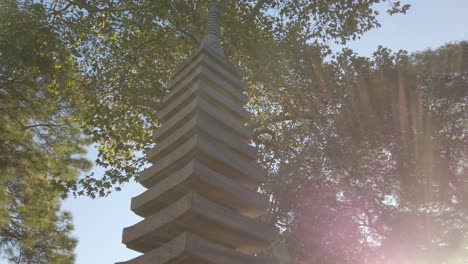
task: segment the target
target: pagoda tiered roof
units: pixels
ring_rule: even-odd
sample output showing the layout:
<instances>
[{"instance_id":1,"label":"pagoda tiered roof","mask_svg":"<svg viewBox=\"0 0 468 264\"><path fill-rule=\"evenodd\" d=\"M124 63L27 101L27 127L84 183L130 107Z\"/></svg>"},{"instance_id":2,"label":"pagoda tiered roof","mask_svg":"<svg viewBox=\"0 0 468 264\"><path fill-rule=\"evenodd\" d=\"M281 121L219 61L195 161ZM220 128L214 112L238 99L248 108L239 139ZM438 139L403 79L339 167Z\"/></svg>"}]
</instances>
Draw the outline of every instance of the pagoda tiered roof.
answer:
<instances>
[{"instance_id":1,"label":"pagoda tiered roof","mask_svg":"<svg viewBox=\"0 0 468 264\"><path fill-rule=\"evenodd\" d=\"M257 256L260 251L268 247L278 239L278 230L275 226L261 221L259 217L267 212L269 204L269 197L256 191L266 176L265 171L256 163L257 155L256 149L249 144L254 132L244 125L251 117L250 113L243 108L248 99L244 94L245 85L240 71L226 61L218 44L212 42L220 39L212 23L219 23L219 19L212 19L209 23L208 35L199 50L189 58L175 71L174 76L168 87L171 91L163 100L158 116L163 123L162 127L157 129L154 134L155 147L146 153L147 158L153 165L141 173L139 181L147 190L132 199L131 210L145 219L132 226L125 228L123 232L123 242L128 248L143 253L140 257L122 263L132 264L199 263L247 264L252 263L276 263L273 259ZM210 11L210 16L216 16L219 8L215 5Z\"/></svg>"}]
</instances>

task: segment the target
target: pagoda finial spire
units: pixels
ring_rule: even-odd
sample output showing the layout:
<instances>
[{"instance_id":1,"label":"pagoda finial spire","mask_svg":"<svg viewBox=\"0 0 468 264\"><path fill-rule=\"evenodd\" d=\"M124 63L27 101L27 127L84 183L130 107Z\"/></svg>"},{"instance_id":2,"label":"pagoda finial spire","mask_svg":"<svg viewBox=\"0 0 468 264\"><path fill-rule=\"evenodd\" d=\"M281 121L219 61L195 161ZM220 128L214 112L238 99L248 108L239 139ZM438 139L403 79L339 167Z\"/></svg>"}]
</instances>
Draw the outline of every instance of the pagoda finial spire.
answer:
<instances>
[{"instance_id":1,"label":"pagoda finial spire","mask_svg":"<svg viewBox=\"0 0 468 264\"><path fill-rule=\"evenodd\" d=\"M205 35L201 42L201 48L208 48L212 51L224 58L224 53L221 44L221 33L220 31L222 15L222 10L219 1L213 1L210 6L209 11L208 18L205 31Z\"/></svg>"}]
</instances>

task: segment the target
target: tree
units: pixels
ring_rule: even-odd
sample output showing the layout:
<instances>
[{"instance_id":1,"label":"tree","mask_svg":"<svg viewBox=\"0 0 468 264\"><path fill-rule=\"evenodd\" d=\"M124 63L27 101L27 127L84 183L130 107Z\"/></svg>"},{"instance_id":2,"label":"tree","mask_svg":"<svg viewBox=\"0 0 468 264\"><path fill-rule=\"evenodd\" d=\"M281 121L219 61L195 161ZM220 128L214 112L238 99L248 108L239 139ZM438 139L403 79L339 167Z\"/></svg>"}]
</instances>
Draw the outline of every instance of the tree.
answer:
<instances>
[{"instance_id":1,"label":"tree","mask_svg":"<svg viewBox=\"0 0 468 264\"><path fill-rule=\"evenodd\" d=\"M468 214L466 200L468 189L468 179L465 172L466 166L467 104L468 42L446 45L438 49L409 55L404 52L393 53L383 48L376 51L372 59L358 57L349 50L345 50L330 62L324 63L311 46L305 44L300 59L294 58L288 66L294 74L288 81L294 82L295 90L283 89L281 99L274 102L281 107L282 115L265 116L260 122L263 126L260 132L269 132L260 136L263 162L272 172L264 189L273 195L272 218L282 226L296 263L444 263L463 263L467 261ZM292 63L301 59L310 62L298 64Z\"/></svg>"},{"instance_id":2,"label":"tree","mask_svg":"<svg viewBox=\"0 0 468 264\"><path fill-rule=\"evenodd\" d=\"M203 32L209 1L102 1L61 0L49 2L37 2L46 10L50 25L66 46L71 50L81 72L84 89L70 95L71 100L86 106L77 117L81 127L97 146L99 154L96 164L107 168L104 175L90 175L75 181L62 182L64 189L72 189L78 194L104 196L120 184L136 177L146 161L136 154L152 145L151 132L160 125L155 114L161 99L168 91L167 84L175 67L192 51L198 48ZM376 3L387 3L390 14L407 12L409 5L403 5L398 1L286 1L221 1L224 11L223 46L229 60L246 71L250 95L254 97L268 87L268 81L281 81L285 55L280 52L283 47L298 42L315 42L320 44L321 52L330 52L324 43L331 40L340 43L344 43L379 25L376 17L378 13ZM29 5L36 1L23 1Z\"/></svg>"},{"instance_id":3,"label":"tree","mask_svg":"<svg viewBox=\"0 0 468 264\"><path fill-rule=\"evenodd\" d=\"M2 62L2 88L8 96L14 95L14 100L3 99L7 106L2 117L13 128L1 132L7 143L2 151L5 158L1 163L11 173L2 186L15 183L6 195L10 204L17 200L21 202L21 207L5 214L9 222L17 210L37 205L27 203L29 197L16 198L15 195L28 195L32 192L16 191L28 188L39 179L44 194L64 194L71 189L77 195L104 196L120 184L136 177L146 161L135 154L152 145L151 132L160 125L156 114L161 98L168 93L167 83L171 76L171 71L192 51L197 49L204 27L208 1L94 1L72 0L42 1L25 0L1 3L15 8L5 8L2 54L8 55ZM305 54L329 54L329 48L324 44L330 41L344 43L379 25L377 19L377 3L387 3L389 14L404 13L410 7L397 1L383 0L360 1L287 1L262 0L258 1L221 1L224 8L223 46L229 60L245 71L251 99L249 107L258 117L251 123L257 126L259 135L267 122L266 118L286 122L294 117L289 113L296 113L301 120L317 113L306 110L293 112L295 105L286 94L294 94L297 101L303 91L297 89L296 77L302 77L307 70ZM76 175L90 164L77 157L84 145L91 142L97 146L99 154L96 164L105 167L105 175L88 175L77 179ZM20 167L16 160L35 163L28 166L28 173L15 172ZM327 91L320 88L314 98L326 99ZM266 191L274 190L275 176L265 186ZM264 164L274 174L274 162ZM312 85L309 78L302 78L303 84ZM293 64L300 64L303 69L295 68ZM26 29L34 29L33 33L27 33ZM264 152L266 159L270 158L268 152ZM21 152L30 151L29 157ZM63 234L70 230L66 227Z\"/></svg>"},{"instance_id":4,"label":"tree","mask_svg":"<svg viewBox=\"0 0 468 264\"><path fill-rule=\"evenodd\" d=\"M69 235L73 228L70 213L60 211L60 198L63 193L53 182L58 179L65 180L75 180L81 171L89 169L90 163L80 157L89 141L82 134L77 124L73 122L73 107L67 99L67 91L75 87L74 75L76 71L71 54L62 46L60 41L48 25L44 9L39 5L19 5L14 1L0 1L0 123L0 188L0 250L7 259L15 263L73 263L76 240Z\"/></svg>"}]
</instances>

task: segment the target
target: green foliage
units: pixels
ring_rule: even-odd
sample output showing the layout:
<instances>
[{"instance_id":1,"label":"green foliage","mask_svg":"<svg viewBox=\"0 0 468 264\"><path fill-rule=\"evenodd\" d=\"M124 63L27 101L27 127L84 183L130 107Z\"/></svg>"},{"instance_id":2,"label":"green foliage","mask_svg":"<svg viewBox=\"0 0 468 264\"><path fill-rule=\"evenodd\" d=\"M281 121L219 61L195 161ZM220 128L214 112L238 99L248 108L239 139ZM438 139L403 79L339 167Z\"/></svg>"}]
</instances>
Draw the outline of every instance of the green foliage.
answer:
<instances>
[{"instance_id":1,"label":"green foliage","mask_svg":"<svg viewBox=\"0 0 468 264\"><path fill-rule=\"evenodd\" d=\"M70 214L60 212L60 197L63 193L53 181L58 180L74 180L82 170L90 169L90 163L79 156L84 153L83 147L89 143L89 139L84 138L78 126L70 120L73 115L70 111L73 107L67 99L69 91L74 89L75 64L71 55L61 44L60 38L49 28L45 10L39 5L19 6L13 1L0 1L0 113L0 189L0 249L9 260L15 263L72 263L74 258L73 250L77 241L69 236L72 228Z\"/></svg>"},{"instance_id":2,"label":"green foliage","mask_svg":"<svg viewBox=\"0 0 468 264\"><path fill-rule=\"evenodd\" d=\"M410 55L402 51L395 53L383 48L378 49L372 58L357 57L351 50L345 50L328 62L323 62L315 46L304 44L298 54L295 48L282 51L290 54L291 61L287 66L290 70L281 83L271 82L273 94L263 91L252 108L270 107L257 120L259 137L257 141L262 151L262 163L270 170L270 176L264 187L265 191L272 194L273 205L271 219L284 228L284 238L288 241L295 263L441 263L446 260L452 263L463 263L467 261L468 213L468 179L466 175L467 151L468 55L468 42L444 46L434 51L427 51Z\"/></svg>"},{"instance_id":3,"label":"green foliage","mask_svg":"<svg viewBox=\"0 0 468 264\"><path fill-rule=\"evenodd\" d=\"M11 186L2 193L5 210L2 215L4 230L10 229L16 215L20 216L19 228L25 228L2 245L13 245L21 251L10 251L11 256L32 256L27 249L32 243L28 231L39 230L39 236L48 237L52 226L60 221L67 222L69 217L58 215L58 196L70 190L79 195L105 196L115 187L136 177L146 162L136 154L152 145L151 132L160 125L156 115L161 98L168 93L167 84L175 67L191 52L197 49L202 36L209 1L153 1L67 0L45 1L4 1L1 10L1 95L2 119L0 168L6 176L1 186ZM323 158L326 152L338 162L343 155L333 154L335 149L341 151L350 138L338 136L338 123L331 122L346 102L345 84L354 83L354 74L343 65L323 64L322 55L330 55L329 42L344 43L357 38L365 32L379 26L377 19L379 4L387 4L389 14L405 13L410 6L388 0L292 1L261 0L257 1L221 1L225 14L222 31L223 47L228 59L246 72L247 92L252 99L248 107L258 116L252 123L258 134L257 143L263 147L263 163L272 175L265 184L265 191L272 193L275 210L282 210L273 217L279 224L290 225L285 219L293 210L295 200L284 196L285 188L303 183L309 172L319 170L315 165L332 163L332 158ZM87 169L90 164L79 157L83 146L92 142L97 146L99 152L96 164L105 168L105 175L88 175L76 179L78 173ZM48 212L49 225L24 225L25 219ZM49 240L70 250L74 243L66 236L71 226L64 224L59 241ZM303 173L285 171L284 164L292 164ZM271 146L264 131L275 138ZM30 196L32 192L42 195L32 201ZM339 68L349 75L338 76ZM303 165L304 158L315 163ZM324 154L311 157L305 153ZM370 62L357 58L369 67ZM46 259L31 262L54 262ZM346 169L339 167L344 176Z\"/></svg>"},{"instance_id":4,"label":"green foliage","mask_svg":"<svg viewBox=\"0 0 468 264\"><path fill-rule=\"evenodd\" d=\"M155 115L161 99L168 91L166 85L170 79L172 70L190 53L196 49L203 34L209 1L102 1L61 0L49 2L23 1L27 4L39 3L46 11L50 26L64 44L71 51L80 71L82 88L69 92L69 100L77 105L85 106L74 116L85 134L89 135L100 151L96 164L107 168L104 175L89 175L78 180L61 182L65 189L71 189L77 194L106 196L112 188L135 177L146 162L134 154L152 145L151 132L160 125ZM332 41L344 43L379 25L376 17L379 3L387 3L389 13L404 13L410 5L403 5L398 1L375 0L371 1L260 1L221 1L225 13L222 32L224 50L229 59L248 73L248 79L268 86L269 77L281 82L284 65L280 52L283 47L293 45L298 42L319 42L322 52L330 52L325 43ZM260 91L252 90L251 95Z\"/></svg>"}]
</instances>

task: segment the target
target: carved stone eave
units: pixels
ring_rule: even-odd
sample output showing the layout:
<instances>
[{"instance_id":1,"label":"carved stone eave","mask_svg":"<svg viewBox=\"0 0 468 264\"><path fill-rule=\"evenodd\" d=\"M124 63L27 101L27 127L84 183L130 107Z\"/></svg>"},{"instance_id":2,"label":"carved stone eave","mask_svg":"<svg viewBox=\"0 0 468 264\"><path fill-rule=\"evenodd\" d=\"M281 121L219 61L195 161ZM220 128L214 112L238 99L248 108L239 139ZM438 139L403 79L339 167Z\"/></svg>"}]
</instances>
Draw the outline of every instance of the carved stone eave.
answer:
<instances>
[{"instance_id":1,"label":"carved stone eave","mask_svg":"<svg viewBox=\"0 0 468 264\"><path fill-rule=\"evenodd\" d=\"M139 181L147 190L132 199L131 210L145 219L124 229L122 242L129 248L144 254L124 263L131 264L207 263L240 264L277 263L274 259L255 256L257 252L269 247L278 237L278 228L263 222L259 219L268 209L270 197L256 192L259 186L266 176L265 171L256 163L257 151L249 144L254 132L244 125L252 115L242 107L249 99L244 95L245 83L241 80L243 73L225 60L219 37L219 9L211 7L207 33L199 50L191 56L175 70L173 77L168 86L171 92L164 97L157 117L163 122L163 126L155 131L153 135L156 146L146 152L146 157L152 165L140 174Z\"/></svg>"}]
</instances>

